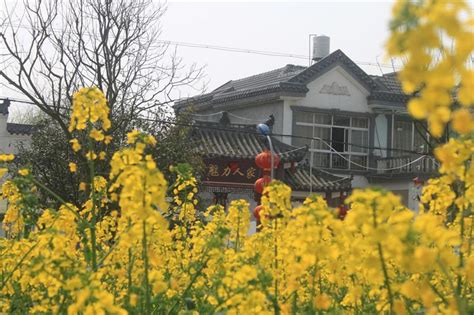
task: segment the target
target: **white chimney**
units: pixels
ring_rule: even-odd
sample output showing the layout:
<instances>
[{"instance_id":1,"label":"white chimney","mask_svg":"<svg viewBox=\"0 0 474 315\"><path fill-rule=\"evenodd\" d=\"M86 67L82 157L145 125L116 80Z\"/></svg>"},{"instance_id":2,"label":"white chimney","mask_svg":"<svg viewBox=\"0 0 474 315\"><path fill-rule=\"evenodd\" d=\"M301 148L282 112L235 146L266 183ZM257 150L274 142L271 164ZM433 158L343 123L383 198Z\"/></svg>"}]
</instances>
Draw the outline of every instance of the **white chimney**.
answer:
<instances>
[{"instance_id":1,"label":"white chimney","mask_svg":"<svg viewBox=\"0 0 474 315\"><path fill-rule=\"evenodd\" d=\"M315 36L313 39L313 58L312 58L314 62L317 62L325 57L329 55L330 49L330 37L323 35L319 35L321 36Z\"/></svg>"}]
</instances>

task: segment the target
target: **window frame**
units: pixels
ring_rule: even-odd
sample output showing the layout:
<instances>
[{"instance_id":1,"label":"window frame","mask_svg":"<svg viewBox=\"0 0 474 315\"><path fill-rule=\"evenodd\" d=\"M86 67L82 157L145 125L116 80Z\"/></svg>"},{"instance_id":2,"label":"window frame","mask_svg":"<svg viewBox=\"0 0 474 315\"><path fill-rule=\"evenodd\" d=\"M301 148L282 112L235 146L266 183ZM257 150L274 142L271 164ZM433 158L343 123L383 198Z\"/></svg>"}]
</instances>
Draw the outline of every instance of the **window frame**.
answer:
<instances>
[{"instance_id":1,"label":"window frame","mask_svg":"<svg viewBox=\"0 0 474 315\"><path fill-rule=\"evenodd\" d=\"M407 116L401 115L394 115L391 133L392 133L392 149L395 149L393 156L404 156L408 154L408 152L398 151L399 150L404 150L416 152L420 154L427 153L429 149L429 144L424 142L425 146L422 151L415 147L415 137L417 133L416 127L415 125L416 121ZM397 135L395 126L397 122L406 122L410 123L411 133L411 141L410 145L408 149L404 148L398 148L395 146L396 142L396 135ZM428 141L432 140L429 132L426 132L425 136Z\"/></svg>"},{"instance_id":2,"label":"window frame","mask_svg":"<svg viewBox=\"0 0 474 315\"><path fill-rule=\"evenodd\" d=\"M370 116L366 115L362 115L359 113L336 112L310 111L296 108L292 108L293 114L293 126L301 126L312 127L312 136L314 139L315 128L329 128L329 143L332 144L333 132L333 128L340 128L344 129L344 138L347 137L344 142L344 152L337 152L352 161L352 156L362 157L366 157L366 163L365 168L359 167L341 158L338 154L333 152L330 148L324 149L313 149L315 146L314 140L310 140L313 145L309 144L309 151L316 153L325 153L329 155L329 166L316 166L318 167L342 170L366 170L369 165L369 148L365 149L365 152L359 152L353 151L352 138L352 131L354 130L366 132L367 147L370 147L370 131L371 125ZM295 117L297 112L301 113L302 112L308 115L312 114L312 123L308 122L298 122ZM344 116L349 118L349 126L334 125L335 116ZM316 115L325 115L331 117L331 124L326 124L316 123ZM333 156L343 160L347 163L347 167L343 168L333 168ZM365 119L367 122L367 128L359 127L354 127L353 119ZM314 159L313 161L313 167L314 165ZM292 141L293 144L294 139Z\"/></svg>"}]
</instances>

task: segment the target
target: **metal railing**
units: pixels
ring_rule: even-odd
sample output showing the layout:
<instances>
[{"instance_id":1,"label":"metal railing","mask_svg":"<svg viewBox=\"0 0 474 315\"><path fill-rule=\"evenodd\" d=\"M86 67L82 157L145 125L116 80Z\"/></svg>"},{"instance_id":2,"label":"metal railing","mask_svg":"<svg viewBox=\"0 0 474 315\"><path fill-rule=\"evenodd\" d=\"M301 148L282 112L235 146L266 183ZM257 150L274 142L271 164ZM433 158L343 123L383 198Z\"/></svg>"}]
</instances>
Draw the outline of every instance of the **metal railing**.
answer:
<instances>
[{"instance_id":1,"label":"metal railing","mask_svg":"<svg viewBox=\"0 0 474 315\"><path fill-rule=\"evenodd\" d=\"M376 159L376 166L378 170L377 173L380 174L396 174L419 173L431 173L435 172L438 167L438 164L433 157L426 156L414 162L420 156L399 156L401 157L396 157L380 158Z\"/></svg>"}]
</instances>

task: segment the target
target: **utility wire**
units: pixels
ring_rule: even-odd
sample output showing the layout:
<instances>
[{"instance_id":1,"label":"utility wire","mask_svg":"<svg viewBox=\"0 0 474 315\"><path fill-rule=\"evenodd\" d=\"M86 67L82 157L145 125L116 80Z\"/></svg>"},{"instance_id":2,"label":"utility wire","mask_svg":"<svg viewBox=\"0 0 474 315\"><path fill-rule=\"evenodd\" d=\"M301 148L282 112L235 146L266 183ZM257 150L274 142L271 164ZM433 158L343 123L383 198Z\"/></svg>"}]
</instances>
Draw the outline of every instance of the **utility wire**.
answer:
<instances>
[{"instance_id":1,"label":"utility wire","mask_svg":"<svg viewBox=\"0 0 474 315\"><path fill-rule=\"evenodd\" d=\"M207 125L203 126L204 121L199 121L198 124L186 123L182 123L173 121L158 119L151 118L140 116L139 119L147 121L179 126L188 127L195 129L208 129L215 130L232 132L253 134L260 135L257 131L254 131L237 128L229 128L214 126ZM328 142L335 144L350 144L351 146L369 150L375 150L394 151L401 152L409 154L424 155L416 151L410 150L401 149L393 148L387 148L372 146L364 146L342 141L328 140ZM315 140L320 140L326 142L325 140L311 137L301 136L288 134L284 134L272 133L273 136L286 137L298 139ZM11 99L9 98L10 101L20 103L36 105L35 103L27 100ZM60 109L71 109L66 107L60 107ZM207 116L209 115L201 115L197 114L200 116ZM215 114L211 114L208 116L212 116ZM192 116L193 114L189 114Z\"/></svg>"},{"instance_id":2,"label":"utility wire","mask_svg":"<svg viewBox=\"0 0 474 315\"><path fill-rule=\"evenodd\" d=\"M195 129L208 129L215 130L232 132L253 134L260 135L257 131L254 131L236 128L227 128L215 126L208 126L210 125L203 126L202 123L206 123L201 121L199 125L187 123L183 123L156 119L144 117L140 117L138 118L147 121L174 125L192 128ZM408 150L391 148L373 147L358 145L342 141L335 141L331 140L332 143L349 144L353 146L362 148L370 150L380 150L395 151L413 154L420 155L418 156L426 155L412 150ZM316 138L311 137L301 136L288 134L284 134L272 133L272 136L286 137L302 139L313 140Z\"/></svg>"},{"instance_id":3,"label":"utility wire","mask_svg":"<svg viewBox=\"0 0 474 315\"><path fill-rule=\"evenodd\" d=\"M352 164L368 170L385 171L400 169L406 167L423 159L429 156L427 155L423 155L403 165L391 168L374 168L362 165L352 161L341 154L336 150L328 143L322 139L316 137L313 139L322 141L324 144L328 146L330 150L348 162Z\"/></svg>"},{"instance_id":4,"label":"utility wire","mask_svg":"<svg viewBox=\"0 0 474 315\"><path fill-rule=\"evenodd\" d=\"M331 151L350 163L360 167L367 170L386 171L401 169L417 162L425 158L433 158L425 154L424 154L413 160L405 164L396 167L390 168L374 168L359 164L348 159L335 149L328 143L321 138L313 137L307 137L291 135L273 134L271 135L276 136L286 136L296 138L304 138L308 139L319 140L329 147ZM237 132L243 132L252 134L256 134L261 135L257 132L235 129L218 128L213 128L209 126L195 126L197 125L179 123L162 120L158 120L142 117L140 119L168 124L179 125L187 126L192 128L211 129L223 130ZM298 150L302 148L297 148L287 152L280 153L284 154Z\"/></svg>"},{"instance_id":5,"label":"utility wire","mask_svg":"<svg viewBox=\"0 0 474 315\"><path fill-rule=\"evenodd\" d=\"M155 42L161 43L166 45L170 45L194 48L207 49L240 53L244 53L260 55L291 58L304 60L308 60L311 56L290 53L270 51L242 48L223 46L201 43L195 43L178 41L166 40L158 40ZM354 61L356 64L364 66L371 66L382 67L386 68L395 69L396 66L392 64L382 64L377 61L376 63L361 61ZM17 24L11 26L25 29L30 30L38 30L33 27L19 24L18 26ZM52 28L56 31L61 31L67 33L73 33L60 28ZM95 37L95 35L88 33L83 33L91 38ZM151 45L148 47L155 48L164 48L161 46Z\"/></svg>"}]
</instances>

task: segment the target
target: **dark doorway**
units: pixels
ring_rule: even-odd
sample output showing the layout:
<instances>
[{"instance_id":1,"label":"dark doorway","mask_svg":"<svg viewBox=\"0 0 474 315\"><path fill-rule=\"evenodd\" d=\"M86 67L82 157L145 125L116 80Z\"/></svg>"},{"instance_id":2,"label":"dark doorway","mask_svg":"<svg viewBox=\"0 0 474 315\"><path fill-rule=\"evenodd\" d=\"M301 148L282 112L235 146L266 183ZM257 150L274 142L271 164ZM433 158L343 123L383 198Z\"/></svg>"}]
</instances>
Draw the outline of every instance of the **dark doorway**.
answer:
<instances>
[{"instance_id":1,"label":"dark doorway","mask_svg":"<svg viewBox=\"0 0 474 315\"><path fill-rule=\"evenodd\" d=\"M334 149L339 152L344 152L345 136L345 128L341 128L333 127L332 130L332 139L331 144Z\"/></svg>"}]
</instances>

